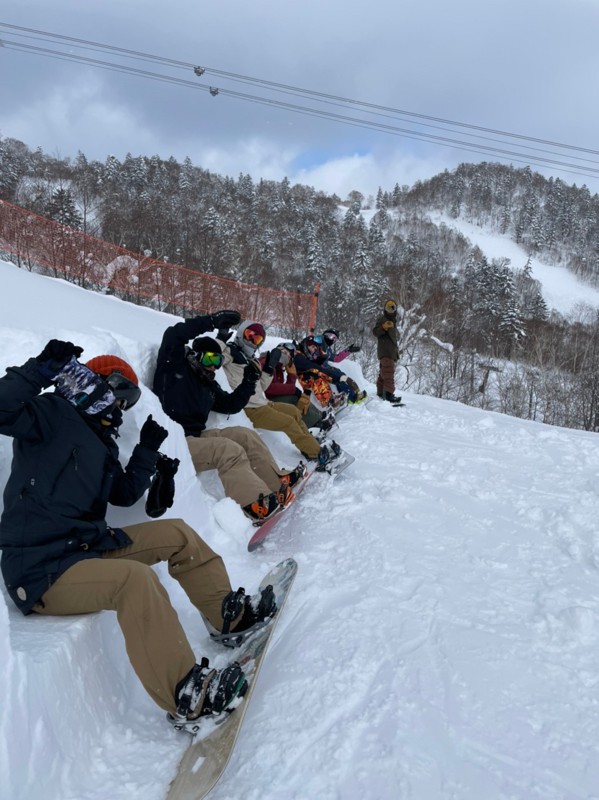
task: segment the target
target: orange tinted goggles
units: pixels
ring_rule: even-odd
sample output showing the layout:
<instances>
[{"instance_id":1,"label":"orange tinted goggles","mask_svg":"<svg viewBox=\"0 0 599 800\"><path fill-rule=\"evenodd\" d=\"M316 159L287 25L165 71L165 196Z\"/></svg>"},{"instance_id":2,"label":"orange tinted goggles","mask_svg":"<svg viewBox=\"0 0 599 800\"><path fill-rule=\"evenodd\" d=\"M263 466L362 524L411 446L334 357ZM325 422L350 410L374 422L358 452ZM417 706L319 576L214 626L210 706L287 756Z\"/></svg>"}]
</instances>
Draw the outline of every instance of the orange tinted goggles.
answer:
<instances>
[{"instance_id":1,"label":"orange tinted goggles","mask_svg":"<svg viewBox=\"0 0 599 800\"><path fill-rule=\"evenodd\" d=\"M265 337L263 335L248 328L246 328L243 334L244 339L249 342L258 348L263 342Z\"/></svg>"}]
</instances>

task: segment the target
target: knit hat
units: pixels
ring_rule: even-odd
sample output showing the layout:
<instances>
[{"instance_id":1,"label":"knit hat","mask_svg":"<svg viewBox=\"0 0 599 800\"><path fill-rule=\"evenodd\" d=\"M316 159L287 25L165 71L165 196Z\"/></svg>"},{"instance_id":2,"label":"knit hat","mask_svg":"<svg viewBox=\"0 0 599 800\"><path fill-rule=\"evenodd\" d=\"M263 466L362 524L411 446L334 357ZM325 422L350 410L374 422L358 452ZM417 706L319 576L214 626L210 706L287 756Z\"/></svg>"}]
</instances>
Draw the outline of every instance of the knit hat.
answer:
<instances>
[{"instance_id":1,"label":"knit hat","mask_svg":"<svg viewBox=\"0 0 599 800\"><path fill-rule=\"evenodd\" d=\"M202 353L206 352L219 353L223 352L220 342L215 338L208 336L202 336L195 339L192 344L192 348L195 353Z\"/></svg>"},{"instance_id":2,"label":"knit hat","mask_svg":"<svg viewBox=\"0 0 599 800\"><path fill-rule=\"evenodd\" d=\"M87 367L97 374L108 376L115 372L119 372L122 376L126 378L137 386L139 383L137 375L131 366L124 360L114 355L103 355L91 359L86 364Z\"/></svg>"}]
</instances>

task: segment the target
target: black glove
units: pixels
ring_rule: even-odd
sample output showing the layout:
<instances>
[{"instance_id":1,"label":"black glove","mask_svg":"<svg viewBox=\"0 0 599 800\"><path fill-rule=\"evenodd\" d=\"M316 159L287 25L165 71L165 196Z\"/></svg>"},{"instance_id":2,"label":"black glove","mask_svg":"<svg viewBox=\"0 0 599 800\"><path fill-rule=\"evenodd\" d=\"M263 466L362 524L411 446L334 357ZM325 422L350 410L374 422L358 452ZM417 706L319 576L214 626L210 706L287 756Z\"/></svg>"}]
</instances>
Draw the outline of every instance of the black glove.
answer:
<instances>
[{"instance_id":1,"label":"black glove","mask_svg":"<svg viewBox=\"0 0 599 800\"><path fill-rule=\"evenodd\" d=\"M168 431L153 419L151 414L150 414L140 430L140 445L154 451L158 451L161 445L168 435Z\"/></svg>"},{"instance_id":2,"label":"black glove","mask_svg":"<svg viewBox=\"0 0 599 800\"><path fill-rule=\"evenodd\" d=\"M347 349L350 353L354 353L359 352L361 351L361 347L358 345L354 344L350 344Z\"/></svg>"},{"instance_id":3,"label":"black glove","mask_svg":"<svg viewBox=\"0 0 599 800\"><path fill-rule=\"evenodd\" d=\"M156 466L156 472L153 478L148 494L145 506L146 514L152 518L156 518L162 516L173 504L175 492L175 483L174 478L179 466L179 460L170 458L164 454L160 454Z\"/></svg>"},{"instance_id":4,"label":"black glove","mask_svg":"<svg viewBox=\"0 0 599 800\"><path fill-rule=\"evenodd\" d=\"M250 359L244 369L243 377L244 381L251 384L255 384L261 376L262 370L258 361L254 359Z\"/></svg>"},{"instance_id":5,"label":"black glove","mask_svg":"<svg viewBox=\"0 0 599 800\"><path fill-rule=\"evenodd\" d=\"M75 345L72 342L53 339L48 342L43 350L36 358L37 363L43 366L43 371L46 376L51 378L55 377L74 355L77 359L83 352L83 348Z\"/></svg>"},{"instance_id":6,"label":"black glove","mask_svg":"<svg viewBox=\"0 0 599 800\"><path fill-rule=\"evenodd\" d=\"M241 316L239 312L234 310L221 310L213 313L211 316L213 327L219 330L226 329L239 324L241 320Z\"/></svg>"},{"instance_id":7,"label":"black glove","mask_svg":"<svg viewBox=\"0 0 599 800\"><path fill-rule=\"evenodd\" d=\"M281 350L278 348L273 348L266 356L263 370L268 374L272 374L276 366L279 362L281 358L282 354Z\"/></svg>"},{"instance_id":8,"label":"black glove","mask_svg":"<svg viewBox=\"0 0 599 800\"><path fill-rule=\"evenodd\" d=\"M222 328L218 330L217 335L217 339L226 343L229 339L231 335L231 333L229 328Z\"/></svg>"}]
</instances>

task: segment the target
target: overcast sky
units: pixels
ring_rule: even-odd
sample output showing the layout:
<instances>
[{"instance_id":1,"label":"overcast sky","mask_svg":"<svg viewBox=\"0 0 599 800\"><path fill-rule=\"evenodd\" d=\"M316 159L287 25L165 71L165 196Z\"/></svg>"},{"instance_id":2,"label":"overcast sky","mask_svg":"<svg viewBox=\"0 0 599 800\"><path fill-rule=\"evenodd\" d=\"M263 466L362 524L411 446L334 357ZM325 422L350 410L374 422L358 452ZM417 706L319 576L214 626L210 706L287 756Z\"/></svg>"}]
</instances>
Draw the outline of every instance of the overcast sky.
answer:
<instances>
[{"instance_id":1,"label":"overcast sky","mask_svg":"<svg viewBox=\"0 0 599 800\"><path fill-rule=\"evenodd\" d=\"M301 0L221 0L209 3L191 0L4 0L0 14L0 75L0 136L17 138L54 156L74 156L80 149L87 157L104 161L108 154L189 157L195 165L237 178L242 171L255 177L306 183L344 198L352 188L367 194L428 177L461 162L500 161L531 168L599 192L599 0L498 0L493 4L472 0ZM232 80L210 71L217 70L417 114L594 150L590 153L558 149L554 146L392 113L373 115L360 106L275 92L272 88ZM206 74L196 77L191 66L178 68L73 46L72 42L37 37L5 25L20 26L206 67ZM392 126L393 133L288 110L232 96L231 92ZM125 73L33 53L32 46L124 65ZM418 132L502 149L514 153L504 157L418 139ZM540 157L577 165L585 175L541 165ZM131 68L169 76L175 83L133 76ZM217 96L210 96L209 86L221 89Z\"/></svg>"}]
</instances>

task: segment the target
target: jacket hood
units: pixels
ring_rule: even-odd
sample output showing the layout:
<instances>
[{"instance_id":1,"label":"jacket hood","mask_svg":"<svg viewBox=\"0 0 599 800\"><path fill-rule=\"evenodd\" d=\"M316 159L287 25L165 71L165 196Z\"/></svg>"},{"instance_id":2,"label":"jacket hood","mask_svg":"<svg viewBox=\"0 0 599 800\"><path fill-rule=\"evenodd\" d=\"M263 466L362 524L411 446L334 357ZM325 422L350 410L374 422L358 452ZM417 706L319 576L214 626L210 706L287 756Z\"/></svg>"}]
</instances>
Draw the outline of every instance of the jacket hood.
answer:
<instances>
[{"instance_id":1,"label":"jacket hood","mask_svg":"<svg viewBox=\"0 0 599 800\"><path fill-rule=\"evenodd\" d=\"M240 323L233 341L242 351L248 358L254 358L259 347L254 345L246 340L244 337L245 330L252 327L264 337L265 335L265 330L262 324L254 320L247 320Z\"/></svg>"}]
</instances>

